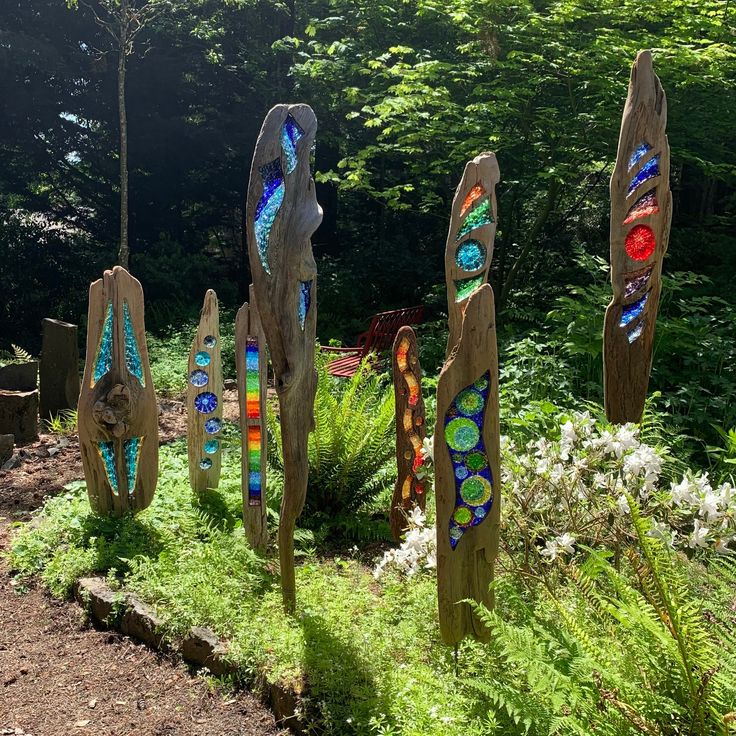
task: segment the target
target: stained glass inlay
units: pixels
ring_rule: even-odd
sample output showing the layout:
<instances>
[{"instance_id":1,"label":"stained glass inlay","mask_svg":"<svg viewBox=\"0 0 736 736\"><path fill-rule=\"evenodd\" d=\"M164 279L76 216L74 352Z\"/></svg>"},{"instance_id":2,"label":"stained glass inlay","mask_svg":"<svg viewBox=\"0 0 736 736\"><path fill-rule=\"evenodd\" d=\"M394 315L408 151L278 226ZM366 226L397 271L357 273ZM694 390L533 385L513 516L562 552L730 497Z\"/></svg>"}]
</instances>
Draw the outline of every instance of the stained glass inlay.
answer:
<instances>
[{"instance_id":1,"label":"stained glass inlay","mask_svg":"<svg viewBox=\"0 0 736 736\"><path fill-rule=\"evenodd\" d=\"M195 396L194 404L197 411L203 414L208 414L213 412L217 409L218 403L217 396L211 392L205 392Z\"/></svg>"},{"instance_id":2,"label":"stained glass inlay","mask_svg":"<svg viewBox=\"0 0 736 736\"><path fill-rule=\"evenodd\" d=\"M270 267L268 261L268 250L270 233L275 219L283 201L285 190L284 179L280 157L259 168L263 183L263 193L257 205L255 215L255 232L257 248L260 260L265 271L270 274Z\"/></svg>"},{"instance_id":3,"label":"stained glass inlay","mask_svg":"<svg viewBox=\"0 0 736 736\"><path fill-rule=\"evenodd\" d=\"M478 287L482 285L483 279L482 273L480 276L455 281L456 293L456 302L461 302L468 298Z\"/></svg>"},{"instance_id":4,"label":"stained glass inlay","mask_svg":"<svg viewBox=\"0 0 736 736\"><path fill-rule=\"evenodd\" d=\"M450 548L455 549L462 536L468 529L481 523L490 511L493 501L493 479L483 437L484 414L490 390L490 371L460 392L447 411L444 421L444 438L450 454L454 472L456 492L455 507L449 523Z\"/></svg>"},{"instance_id":5,"label":"stained glass inlay","mask_svg":"<svg viewBox=\"0 0 736 736\"><path fill-rule=\"evenodd\" d=\"M626 275L625 278L625 283L624 298L629 298L644 288L648 283L653 270L653 265L640 270Z\"/></svg>"},{"instance_id":6,"label":"stained glass inlay","mask_svg":"<svg viewBox=\"0 0 736 736\"><path fill-rule=\"evenodd\" d=\"M211 361L211 357L209 353L205 351L201 351L196 353L194 360L196 364L201 367L207 367Z\"/></svg>"},{"instance_id":7,"label":"stained glass inlay","mask_svg":"<svg viewBox=\"0 0 736 736\"><path fill-rule=\"evenodd\" d=\"M409 352L411 344L408 339L402 338L396 352L397 365L407 386L407 406L404 411L403 422L403 428L412 447L412 451L408 451L406 459L412 461L412 472L414 475L425 462L422 453L423 444L415 430L415 425L421 426L420 417L415 420L414 411L420 400L420 386L409 364ZM415 490L417 494L423 494L424 486L415 478ZM409 479L409 490L411 487L411 479Z\"/></svg>"},{"instance_id":8,"label":"stained glass inlay","mask_svg":"<svg viewBox=\"0 0 736 736\"><path fill-rule=\"evenodd\" d=\"M199 465L201 470L208 470L212 468L213 464L212 460L208 458L203 458L202 460L201 458Z\"/></svg>"},{"instance_id":9,"label":"stained glass inlay","mask_svg":"<svg viewBox=\"0 0 736 736\"><path fill-rule=\"evenodd\" d=\"M490 207L490 200L487 198L468 214L464 222L461 226L456 236L456 241L458 241L465 235L473 230L494 222Z\"/></svg>"},{"instance_id":10,"label":"stained glass inlay","mask_svg":"<svg viewBox=\"0 0 736 736\"><path fill-rule=\"evenodd\" d=\"M652 189L637 199L629 210L623 224L628 224L637 219L658 213L659 209L658 202L656 196L656 189Z\"/></svg>"},{"instance_id":11,"label":"stained glass inlay","mask_svg":"<svg viewBox=\"0 0 736 736\"><path fill-rule=\"evenodd\" d=\"M217 344L217 338L212 335L207 335L203 340L204 346L209 349L213 349Z\"/></svg>"},{"instance_id":12,"label":"stained glass inlay","mask_svg":"<svg viewBox=\"0 0 736 736\"><path fill-rule=\"evenodd\" d=\"M207 454L216 454L219 450L220 445L219 440L215 439L211 439L204 443L204 452Z\"/></svg>"},{"instance_id":13,"label":"stained glass inlay","mask_svg":"<svg viewBox=\"0 0 736 736\"><path fill-rule=\"evenodd\" d=\"M292 115L289 112L282 126L281 133L281 143L286 163L286 171L287 175L292 173L296 168L298 160L296 147L299 140L304 136L304 132Z\"/></svg>"},{"instance_id":14,"label":"stained glass inlay","mask_svg":"<svg viewBox=\"0 0 736 736\"><path fill-rule=\"evenodd\" d=\"M471 188L471 189L465 198L461 207L460 216L464 217L476 201L482 197L486 192L482 185L477 184Z\"/></svg>"},{"instance_id":15,"label":"stained glass inlay","mask_svg":"<svg viewBox=\"0 0 736 736\"><path fill-rule=\"evenodd\" d=\"M113 494L117 496L119 493L119 488L117 472L115 461L115 456L114 443L111 441L102 441L95 444L98 452L104 464L105 472Z\"/></svg>"},{"instance_id":16,"label":"stained glass inlay","mask_svg":"<svg viewBox=\"0 0 736 736\"><path fill-rule=\"evenodd\" d=\"M94 363L91 382L91 387L94 387L99 380L111 370L112 364L113 320L113 311L112 302L108 302L107 308Z\"/></svg>"},{"instance_id":17,"label":"stained glass inlay","mask_svg":"<svg viewBox=\"0 0 736 736\"><path fill-rule=\"evenodd\" d=\"M123 446L126 464L127 473L128 493L131 496L134 492L137 479L139 464L144 438L142 437L135 437L124 441Z\"/></svg>"},{"instance_id":18,"label":"stained glass inlay","mask_svg":"<svg viewBox=\"0 0 736 736\"><path fill-rule=\"evenodd\" d=\"M621 318L619 322L619 327L625 327L640 316L644 311L650 292L647 292L638 300L630 305L624 306Z\"/></svg>"},{"instance_id":19,"label":"stained glass inlay","mask_svg":"<svg viewBox=\"0 0 736 736\"><path fill-rule=\"evenodd\" d=\"M633 344L642 334L646 325L647 320L644 317L637 325L627 332L627 337L629 344Z\"/></svg>"},{"instance_id":20,"label":"stained glass inlay","mask_svg":"<svg viewBox=\"0 0 736 736\"><path fill-rule=\"evenodd\" d=\"M628 169L631 170L648 152L652 150L652 146L646 142L642 142L632 153L630 157L629 162Z\"/></svg>"},{"instance_id":21,"label":"stained glass inlay","mask_svg":"<svg viewBox=\"0 0 736 736\"><path fill-rule=\"evenodd\" d=\"M222 428L222 420L218 418L213 418L206 421L204 426L205 430L208 434L216 434L220 432Z\"/></svg>"},{"instance_id":22,"label":"stained glass inlay","mask_svg":"<svg viewBox=\"0 0 736 736\"><path fill-rule=\"evenodd\" d=\"M204 370L199 369L191 371L189 378L191 384L197 387L203 387L207 385L209 381L208 374Z\"/></svg>"},{"instance_id":23,"label":"stained glass inlay","mask_svg":"<svg viewBox=\"0 0 736 736\"><path fill-rule=\"evenodd\" d=\"M249 335L246 339L245 355L246 361L246 419L260 421L261 417L260 399L261 395L260 368L260 352L258 338ZM252 506L260 506L262 485L261 472L261 424L254 424L247 427L248 488L248 503Z\"/></svg>"},{"instance_id":24,"label":"stained glass inlay","mask_svg":"<svg viewBox=\"0 0 736 736\"><path fill-rule=\"evenodd\" d=\"M625 249L628 256L632 259L638 261L645 261L655 252L656 242L653 230L647 225L636 225L627 233L625 241Z\"/></svg>"},{"instance_id":25,"label":"stained glass inlay","mask_svg":"<svg viewBox=\"0 0 736 736\"><path fill-rule=\"evenodd\" d=\"M261 453L262 431L260 425L248 426L247 432L248 454L248 502L249 506L261 506L262 487L261 464Z\"/></svg>"},{"instance_id":26,"label":"stained glass inlay","mask_svg":"<svg viewBox=\"0 0 736 736\"><path fill-rule=\"evenodd\" d=\"M125 359L128 372L132 375L145 387L145 381L141 356L132 321L130 314L128 302L124 301L123 306L124 326Z\"/></svg>"},{"instance_id":27,"label":"stained glass inlay","mask_svg":"<svg viewBox=\"0 0 736 736\"><path fill-rule=\"evenodd\" d=\"M304 330L306 319L311 303L311 294L312 280L304 282L300 282L300 287L298 309L298 316L301 329Z\"/></svg>"},{"instance_id":28,"label":"stained glass inlay","mask_svg":"<svg viewBox=\"0 0 736 736\"><path fill-rule=\"evenodd\" d=\"M658 154L650 159L649 159L636 175L631 181L626 196L630 196L638 187L645 182L660 175L659 164L660 154Z\"/></svg>"},{"instance_id":29,"label":"stained glass inlay","mask_svg":"<svg viewBox=\"0 0 736 736\"><path fill-rule=\"evenodd\" d=\"M480 241L473 239L468 239L459 245L455 256L455 260L458 267L462 270L468 272L472 272L482 268L485 263L487 252L486 248Z\"/></svg>"}]
</instances>

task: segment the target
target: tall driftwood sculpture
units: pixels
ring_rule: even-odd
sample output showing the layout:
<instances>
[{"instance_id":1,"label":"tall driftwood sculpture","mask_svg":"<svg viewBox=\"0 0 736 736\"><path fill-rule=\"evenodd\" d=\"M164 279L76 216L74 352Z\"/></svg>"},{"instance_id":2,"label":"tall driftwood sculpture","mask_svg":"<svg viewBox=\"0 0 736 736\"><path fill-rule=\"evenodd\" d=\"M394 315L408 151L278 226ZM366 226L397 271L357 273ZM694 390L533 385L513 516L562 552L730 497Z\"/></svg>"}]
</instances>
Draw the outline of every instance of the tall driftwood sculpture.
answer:
<instances>
[{"instance_id":1,"label":"tall driftwood sculpture","mask_svg":"<svg viewBox=\"0 0 736 736\"><path fill-rule=\"evenodd\" d=\"M267 115L259 135L251 168L246 213L249 257L256 300L274 372L279 403L284 465L284 489L279 528L279 548L283 601L288 612L295 609L295 581L293 537L296 522L305 502L308 480L308 435L314 425L313 407L316 388L314 357L316 330L316 269L310 239L322 219L322 211L317 202L314 182L310 173L310 151L316 135L317 120L308 105L277 105Z\"/></svg>"},{"instance_id":2,"label":"tall driftwood sculpture","mask_svg":"<svg viewBox=\"0 0 736 736\"><path fill-rule=\"evenodd\" d=\"M672 198L669 186L670 153L666 133L667 108L665 94L654 71L650 51L641 51L632 67L628 95L622 121L616 164L610 183L611 209L610 236L611 275L613 298L606 311L604 334L604 373L606 413L609 421L617 423L640 422L643 412L651 368L655 325L661 289L661 275L663 258L668 246L672 207Z\"/></svg>"},{"instance_id":3,"label":"tall driftwood sculpture","mask_svg":"<svg viewBox=\"0 0 736 736\"><path fill-rule=\"evenodd\" d=\"M467 635L486 641L490 633L463 600L472 599L492 608L494 595L488 590L493 578L493 565L497 554L500 516L500 472L498 376L494 296L490 285L486 284L474 291L468 299L459 340L440 375L437 394L437 425L434 438L435 490L437 513L437 565L439 612L441 633L445 643L456 644Z\"/></svg>"},{"instance_id":4,"label":"tall driftwood sculpture","mask_svg":"<svg viewBox=\"0 0 736 736\"><path fill-rule=\"evenodd\" d=\"M145 334L143 293L140 283L121 267L117 266L111 271L105 271L102 279L92 283L90 287L85 371L78 406L79 440L88 492L92 508L99 513L112 513L119 515L129 510L137 511L146 508L153 500L158 474L158 409L150 372Z\"/></svg>"},{"instance_id":5,"label":"tall driftwood sculpture","mask_svg":"<svg viewBox=\"0 0 736 736\"><path fill-rule=\"evenodd\" d=\"M426 436L425 413L421 387L421 374L416 337L412 327L405 326L399 329L393 345L393 377L396 411L396 452L398 473L389 516L393 536L398 542L407 525L407 515L416 505L424 511L426 498L424 482L416 476L425 463L422 453L423 441Z\"/></svg>"},{"instance_id":6,"label":"tall driftwood sculpture","mask_svg":"<svg viewBox=\"0 0 736 736\"><path fill-rule=\"evenodd\" d=\"M253 549L264 550L268 543L265 491L266 486L267 448L266 415L267 365L266 345L255 301L254 288L250 285L250 304L244 304L237 313L235 325L235 338L238 392L239 396L242 457L241 463L242 473L243 521L247 539Z\"/></svg>"},{"instance_id":7,"label":"tall driftwood sculpture","mask_svg":"<svg viewBox=\"0 0 736 736\"><path fill-rule=\"evenodd\" d=\"M222 397L223 387L218 302L216 293L211 289L206 292L197 332L191 347L188 366L187 419L188 458L190 483L193 490L199 492L218 487L221 470L221 443L219 437L222 427Z\"/></svg>"},{"instance_id":8,"label":"tall driftwood sculpture","mask_svg":"<svg viewBox=\"0 0 736 736\"><path fill-rule=\"evenodd\" d=\"M497 210L495 187L500 177L498 165L495 154L486 152L479 155L467 163L453 200L450 224L445 254L445 264L448 306L449 335L446 356L447 360L460 335L463 315L471 293L487 281L492 257L496 230Z\"/></svg>"}]
</instances>

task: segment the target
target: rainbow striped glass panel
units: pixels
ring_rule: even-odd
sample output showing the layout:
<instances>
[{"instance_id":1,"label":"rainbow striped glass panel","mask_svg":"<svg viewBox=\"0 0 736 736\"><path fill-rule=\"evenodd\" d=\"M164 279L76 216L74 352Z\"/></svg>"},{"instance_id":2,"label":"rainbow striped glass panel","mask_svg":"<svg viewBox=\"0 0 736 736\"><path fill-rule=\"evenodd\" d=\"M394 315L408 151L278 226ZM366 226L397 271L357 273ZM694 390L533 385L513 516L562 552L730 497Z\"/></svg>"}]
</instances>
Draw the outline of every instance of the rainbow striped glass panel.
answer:
<instances>
[{"instance_id":1,"label":"rainbow striped glass panel","mask_svg":"<svg viewBox=\"0 0 736 736\"><path fill-rule=\"evenodd\" d=\"M625 327L640 316L643 312L647 302L650 292L647 292L637 301L623 308L622 315L619 323L619 327Z\"/></svg>"},{"instance_id":2,"label":"rainbow striped glass panel","mask_svg":"<svg viewBox=\"0 0 736 736\"><path fill-rule=\"evenodd\" d=\"M259 343L257 337L246 337L246 419L258 421L262 420L260 403L261 395L260 356ZM248 503L252 506L261 506L261 427L258 423L247 427L248 488Z\"/></svg>"},{"instance_id":3,"label":"rainbow striped glass panel","mask_svg":"<svg viewBox=\"0 0 736 736\"><path fill-rule=\"evenodd\" d=\"M304 330L306 319L311 303L311 294L312 280L304 282L300 282L300 288L298 308L298 316L301 329Z\"/></svg>"},{"instance_id":4,"label":"rainbow striped glass panel","mask_svg":"<svg viewBox=\"0 0 736 736\"><path fill-rule=\"evenodd\" d=\"M113 493L116 497L119 493L119 488L117 472L115 461L115 456L114 443L111 441L101 441L103 442L94 443L99 454L103 462L107 478Z\"/></svg>"},{"instance_id":5,"label":"rainbow striped glass panel","mask_svg":"<svg viewBox=\"0 0 736 736\"><path fill-rule=\"evenodd\" d=\"M490 207L490 200L487 198L469 213L464 222L459 229L455 240L458 241L465 235L473 230L494 222Z\"/></svg>"},{"instance_id":6,"label":"rainbow striped glass panel","mask_svg":"<svg viewBox=\"0 0 736 736\"><path fill-rule=\"evenodd\" d=\"M451 459L455 476L456 496L454 510L449 522L449 536L451 547L454 551L466 530L480 524L487 517L493 502L493 479L488 456L483 437L484 415L490 391L490 372L486 372L479 380L463 389L455 398L444 417L444 437Z\"/></svg>"},{"instance_id":7,"label":"rainbow striped glass panel","mask_svg":"<svg viewBox=\"0 0 736 736\"><path fill-rule=\"evenodd\" d=\"M282 126L281 133L281 142L282 148L286 162L286 171L287 175L292 173L296 168L298 160L296 146L299 140L304 136L304 131L289 112Z\"/></svg>"},{"instance_id":8,"label":"rainbow striped glass panel","mask_svg":"<svg viewBox=\"0 0 736 736\"><path fill-rule=\"evenodd\" d=\"M659 208L655 193L657 189L651 189L637 200L629 210L623 224L628 224L639 218L655 214L659 212Z\"/></svg>"},{"instance_id":9,"label":"rainbow striped glass panel","mask_svg":"<svg viewBox=\"0 0 736 736\"><path fill-rule=\"evenodd\" d=\"M268 250L270 233L275 219L282 204L285 192L284 179L280 157L259 168L263 183L263 192L256 208L254 225L257 249L261 263L266 273L271 274L268 262Z\"/></svg>"},{"instance_id":10,"label":"rainbow striped glass panel","mask_svg":"<svg viewBox=\"0 0 736 736\"><path fill-rule=\"evenodd\" d=\"M648 152L652 150L652 146L645 142L642 142L632 153L630 157L629 162L628 169L631 170Z\"/></svg>"},{"instance_id":11,"label":"rainbow striped glass panel","mask_svg":"<svg viewBox=\"0 0 736 736\"><path fill-rule=\"evenodd\" d=\"M91 385L93 388L99 380L111 370L112 366L113 320L113 311L112 302L108 302L104 322L93 366Z\"/></svg>"},{"instance_id":12,"label":"rainbow striped glass panel","mask_svg":"<svg viewBox=\"0 0 736 736\"><path fill-rule=\"evenodd\" d=\"M660 154L658 154L646 162L646 163L631 181L626 196L630 196L635 190L645 182L660 175L659 162L660 158Z\"/></svg>"},{"instance_id":13,"label":"rainbow striped glass panel","mask_svg":"<svg viewBox=\"0 0 736 736\"><path fill-rule=\"evenodd\" d=\"M130 313L128 302L124 301L123 307L124 323L125 359L128 372L132 375L145 387L145 380L141 356L137 340L135 334Z\"/></svg>"},{"instance_id":14,"label":"rainbow striped glass panel","mask_svg":"<svg viewBox=\"0 0 736 736\"><path fill-rule=\"evenodd\" d=\"M653 270L653 265L640 270L626 275L625 278L625 283L624 298L629 298L644 288L649 281Z\"/></svg>"},{"instance_id":15,"label":"rainbow striped glass panel","mask_svg":"<svg viewBox=\"0 0 736 736\"><path fill-rule=\"evenodd\" d=\"M641 336L646 325L647 319L642 319L637 325L627 332L627 338L629 343L632 344Z\"/></svg>"},{"instance_id":16,"label":"rainbow striped glass panel","mask_svg":"<svg viewBox=\"0 0 736 736\"><path fill-rule=\"evenodd\" d=\"M128 494L131 495L134 493L138 473L139 463L144 437L136 437L124 441L123 446L126 464L128 488Z\"/></svg>"},{"instance_id":17,"label":"rainbow striped glass panel","mask_svg":"<svg viewBox=\"0 0 736 736\"><path fill-rule=\"evenodd\" d=\"M260 426L256 425L247 427L248 461L248 502L249 506L260 506L262 494L261 455L261 442L262 438L261 434L262 430Z\"/></svg>"},{"instance_id":18,"label":"rainbow striped glass panel","mask_svg":"<svg viewBox=\"0 0 736 736\"><path fill-rule=\"evenodd\" d=\"M455 281L456 293L456 302L461 302L468 298L483 282L483 274L475 277Z\"/></svg>"}]
</instances>

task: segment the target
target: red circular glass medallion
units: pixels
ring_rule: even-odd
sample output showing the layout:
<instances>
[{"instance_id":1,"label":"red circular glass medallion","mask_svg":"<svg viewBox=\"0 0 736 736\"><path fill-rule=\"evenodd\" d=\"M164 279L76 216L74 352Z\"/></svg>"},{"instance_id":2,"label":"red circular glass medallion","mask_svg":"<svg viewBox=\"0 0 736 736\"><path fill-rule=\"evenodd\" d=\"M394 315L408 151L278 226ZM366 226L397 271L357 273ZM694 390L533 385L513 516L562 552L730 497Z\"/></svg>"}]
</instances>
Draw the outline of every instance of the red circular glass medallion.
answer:
<instances>
[{"instance_id":1,"label":"red circular glass medallion","mask_svg":"<svg viewBox=\"0 0 736 736\"><path fill-rule=\"evenodd\" d=\"M628 232L625 242L625 248L628 255L631 259L638 261L646 261L654 252L656 244L654 234L651 228L646 225L637 225Z\"/></svg>"}]
</instances>

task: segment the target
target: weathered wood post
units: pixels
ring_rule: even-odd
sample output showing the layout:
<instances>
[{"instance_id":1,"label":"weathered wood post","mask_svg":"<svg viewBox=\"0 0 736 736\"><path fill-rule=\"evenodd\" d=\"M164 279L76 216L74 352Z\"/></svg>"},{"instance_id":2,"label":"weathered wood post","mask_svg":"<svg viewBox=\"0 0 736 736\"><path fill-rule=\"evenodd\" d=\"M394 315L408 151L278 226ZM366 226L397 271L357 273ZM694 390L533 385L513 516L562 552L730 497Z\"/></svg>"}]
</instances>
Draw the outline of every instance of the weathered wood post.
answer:
<instances>
[{"instance_id":1,"label":"weathered wood post","mask_svg":"<svg viewBox=\"0 0 736 736\"><path fill-rule=\"evenodd\" d=\"M266 419L267 367L266 344L256 306L254 289L251 284L249 298L251 302L243 305L237 313L235 325L235 341L238 391L240 412L243 519L245 532L251 548L263 551L268 546L266 495L267 441Z\"/></svg>"},{"instance_id":2,"label":"weathered wood post","mask_svg":"<svg viewBox=\"0 0 736 736\"><path fill-rule=\"evenodd\" d=\"M119 515L129 510L137 511L146 508L153 499L158 477L158 419L156 398L150 372L145 334L143 293L140 283L121 267L117 266L112 270L104 271L103 278L90 284L86 361L78 408L79 439L88 493L93 509L99 513L112 513Z\"/></svg>"},{"instance_id":3,"label":"weathered wood post","mask_svg":"<svg viewBox=\"0 0 736 736\"><path fill-rule=\"evenodd\" d=\"M13 363L0 368L0 435L8 434L14 436L15 443L33 442L38 436L39 401L38 382L38 373L39 365L37 361L26 361L21 363Z\"/></svg>"},{"instance_id":4,"label":"weathered wood post","mask_svg":"<svg viewBox=\"0 0 736 736\"><path fill-rule=\"evenodd\" d=\"M449 334L446 355L447 360L461 333L463 315L471 293L487 281L493 254L496 228L497 208L495 189L500 177L498 164L494 153L484 152L468 162L454 196L445 254L445 264L448 310Z\"/></svg>"},{"instance_id":5,"label":"weathered wood post","mask_svg":"<svg viewBox=\"0 0 736 736\"><path fill-rule=\"evenodd\" d=\"M486 283L492 257L497 217L495 187L500 177L494 153L483 153L467 164L454 198L445 255L449 326L447 357L438 382L437 399L437 423L434 436L435 492L436 505L438 598L441 635L447 644L456 644L468 635L487 641L489 632L464 600L471 599L492 608L494 600L489 587L493 577L493 566L497 555L500 520L500 441L498 395L498 372L494 296L492 288Z\"/></svg>"},{"instance_id":6,"label":"weathered wood post","mask_svg":"<svg viewBox=\"0 0 736 736\"><path fill-rule=\"evenodd\" d=\"M672 208L672 198L669 186L670 153L666 133L667 108L665 94L653 68L651 52L641 51L632 67L627 99L622 120L616 163L610 182L611 211L610 232L610 251L613 298L606 311L604 334L604 378L606 415L612 423L640 422L643 413L651 368L655 325L661 289L662 261L668 245Z\"/></svg>"},{"instance_id":7,"label":"weathered wood post","mask_svg":"<svg viewBox=\"0 0 736 736\"><path fill-rule=\"evenodd\" d=\"M76 325L53 319L47 318L42 321L42 348L40 364L40 414L42 419L49 419L63 411L76 409L80 391L78 329Z\"/></svg>"},{"instance_id":8,"label":"weathered wood post","mask_svg":"<svg viewBox=\"0 0 736 736\"><path fill-rule=\"evenodd\" d=\"M221 446L219 437L222 427L223 408L222 404L223 382L221 359L218 300L215 292L209 289L205 296L197 332L191 347L188 365L187 408L187 436L190 485L195 492L218 488L221 470Z\"/></svg>"},{"instance_id":9,"label":"weathered wood post","mask_svg":"<svg viewBox=\"0 0 736 736\"><path fill-rule=\"evenodd\" d=\"M279 528L279 550L283 599L286 611L294 611L296 602L293 538L296 521L304 506L308 482L308 435L314 425L313 407L317 381L314 366L316 327L316 269L310 239L322 220L322 211L317 202L314 183L310 171L310 151L316 135L317 120L309 105L281 105L274 107L266 116L257 141L250 174L246 213L249 258L256 300L274 372L279 403L284 464L284 489Z\"/></svg>"},{"instance_id":10,"label":"weathered wood post","mask_svg":"<svg viewBox=\"0 0 736 736\"><path fill-rule=\"evenodd\" d=\"M421 387L421 374L416 337L412 327L405 326L400 328L395 339L392 352L393 380L395 397L396 437L396 451L398 474L391 505L389 520L394 539L399 540L407 525L407 515L416 505L424 512L426 499L424 482L416 475L425 462L422 453L423 441L426 436L425 413Z\"/></svg>"}]
</instances>

